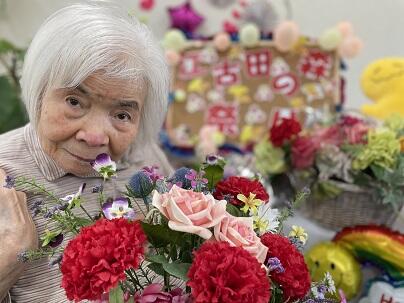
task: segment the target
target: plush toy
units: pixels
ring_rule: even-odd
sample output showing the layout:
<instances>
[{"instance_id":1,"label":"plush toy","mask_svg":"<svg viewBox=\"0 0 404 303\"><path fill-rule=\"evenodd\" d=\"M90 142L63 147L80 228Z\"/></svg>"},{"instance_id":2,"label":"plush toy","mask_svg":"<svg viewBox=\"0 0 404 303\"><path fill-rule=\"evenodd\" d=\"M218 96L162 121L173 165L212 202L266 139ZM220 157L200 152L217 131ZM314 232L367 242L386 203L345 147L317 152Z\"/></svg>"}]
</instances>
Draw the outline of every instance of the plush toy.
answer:
<instances>
[{"instance_id":1,"label":"plush toy","mask_svg":"<svg viewBox=\"0 0 404 303\"><path fill-rule=\"evenodd\" d=\"M368 226L360 226L345 228L334 236L333 242L326 242L320 243L314 246L306 253L305 258L314 282L320 280L324 273L328 271L333 277L337 289L342 289L348 299L355 297L359 290L362 276L358 261L368 262L372 263L382 269L388 276L391 281L404 281L404 235L381 226L370 225Z\"/></svg>"},{"instance_id":2,"label":"plush toy","mask_svg":"<svg viewBox=\"0 0 404 303\"><path fill-rule=\"evenodd\" d=\"M371 63L364 71L362 75L361 82L362 89L365 95L375 102L375 104L367 105L362 106L362 111L366 114L379 119L384 119L394 113L397 113L404 117L404 58L384 58Z\"/></svg>"},{"instance_id":3,"label":"plush toy","mask_svg":"<svg viewBox=\"0 0 404 303\"><path fill-rule=\"evenodd\" d=\"M369 288L367 292L367 295L360 300L359 303L381 303L379 302L386 303L396 303L404 302L404 283L400 282L399 283L390 281L386 279L376 279L371 282Z\"/></svg>"}]
</instances>

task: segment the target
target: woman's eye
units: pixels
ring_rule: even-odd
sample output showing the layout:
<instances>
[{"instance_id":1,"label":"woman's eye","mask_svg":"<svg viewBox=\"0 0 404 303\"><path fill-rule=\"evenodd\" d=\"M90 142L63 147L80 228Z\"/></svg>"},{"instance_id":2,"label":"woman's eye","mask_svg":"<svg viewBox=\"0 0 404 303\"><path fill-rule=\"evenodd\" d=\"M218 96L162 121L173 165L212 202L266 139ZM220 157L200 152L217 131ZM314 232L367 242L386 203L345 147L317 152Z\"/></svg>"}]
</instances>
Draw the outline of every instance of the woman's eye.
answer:
<instances>
[{"instance_id":1,"label":"woman's eye","mask_svg":"<svg viewBox=\"0 0 404 303\"><path fill-rule=\"evenodd\" d=\"M118 120L125 121L130 121L132 119L130 115L127 113L126 113L122 112L124 113L119 113L115 116Z\"/></svg>"},{"instance_id":2,"label":"woman's eye","mask_svg":"<svg viewBox=\"0 0 404 303\"><path fill-rule=\"evenodd\" d=\"M66 101L68 104L69 105L73 107L79 107L80 105L80 101L75 98L71 97L68 97L66 100Z\"/></svg>"}]
</instances>

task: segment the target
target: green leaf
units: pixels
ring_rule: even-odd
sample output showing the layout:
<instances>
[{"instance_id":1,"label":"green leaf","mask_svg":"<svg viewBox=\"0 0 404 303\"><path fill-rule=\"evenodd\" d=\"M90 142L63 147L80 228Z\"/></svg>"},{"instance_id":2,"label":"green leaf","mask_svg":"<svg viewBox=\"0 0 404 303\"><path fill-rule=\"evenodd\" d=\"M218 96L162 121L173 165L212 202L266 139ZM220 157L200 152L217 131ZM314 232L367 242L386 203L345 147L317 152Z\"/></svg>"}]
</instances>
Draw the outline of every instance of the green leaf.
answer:
<instances>
[{"instance_id":1,"label":"green leaf","mask_svg":"<svg viewBox=\"0 0 404 303\"><path fill-rule=\"evenodd\" d=\"M165 272L163 268L162 264L156 263L152 263L146 266L148 267L148 268L157 274L161 276L163 276Z\"/></svg>"},{"instance_id":2,"label":"green leaf","mask_svg":"<svg viewBox=\"0 0 404 303\"><path fill-rule=\"evenodd\" d=\"M148 255L147 257L146 255L146 260L150 262L157 263L161 264L168 263L168 262L165 256L161 255Z\"/></svg>"},{"instance_id":3,"label":"green leaf","mask_svg":"<svg viewBox=\"0 0 404 303\"><path fill-rule=\"evenodd\" d=\"M166 272L173 276L183 280L186 281L188 280L187 274L189 269L191 265L190 263L166 263L161 265L163 266L163 267Z\"/></svg>"},{"instance_id":4,"label":"green leaf","mask_svg":"<svg viewBox=\"0 0 404 303\"><path fill-rule=\"evenodd\" d=\"M327 181L320 181L316 183L315 183L313 187L313 191L316 198L320 200L325 199L331 199L336 197L343 191L331 182Z\"/></svg>"},{"instance_id":5,"label":"green leaf","mask_svg":"<svg viewBox=\"0 0 404 303\"><path fill-rule=\"evenodd\" d=\"M40 238L42 241L42 247L44 247L46 246L56 238L61 232L60 230L52 232L48 230L45 230L45 235Z\"/></svg>"},{"instance_id":6,"label":"green leaf","mask_svg":"<svg viewBox=\"0 0 404 303\"><path fill-rule=\"evenodd\" d=\"M157 225L147 224L149 223L141 222L142 228L146 235L149 241L155 248L159 248L164 247L171 243L181 245L181 238L183 237L184 233L179 232L171 230L168 226Z\"/></svg>"},{"instance_id":7,"label":"green leaf","mask_svg":"<svg viewBox=\"0 0 404 303\"><path fill-rule=\"evenodd\" d=\"M207 178L208 182L208 187L210 190L214 189L214 188L219 181L222 180L224 172L224 168L219 165L209 165L204 167L205 174L204 177Z\"/></svg>"},{"instance_id":8,"label":"green leaf","mask_svg":"<svg viewBox=\"0 0 404 303\"><path fill-rule=\"evenodd\" d=\"M109 292L109 303L124 303L124 294L122 289L120 285L118 284L116 287Z\"/></svg>"},{"instance_id":9,"label":"green leaf","mask_svg":"<svg viewBox=\"0 0 404 303\"><path fill-rule=\"evenodd\" d=\"M0 54L2 54L15 51L17 50L15 46L10 42L6 40L2 39L0 39Z\"/></svg>"},{"instance_id":10,"label":"green leaf","mask_svg":"<svg viewBox=\"0 0 404 303\"><path fill-rule=\"evenodd\" d=\"M93 222L93 221L87 218L76 217L75 215L75 220L77 224L81 227L83 227L91 225Z\"/></svg>"},{"instance_id":11,"label":"green leaf","mask_svg":"<svg viewBox=\"0 0 404 303\"><path fill-rule=\"evenodd\" d=\"M226 207L226 211L230 214L236 217L242 217L246 215L242 212L242 211L232 204L231 203L227 203Z\"/></svg>"}]
</instances>

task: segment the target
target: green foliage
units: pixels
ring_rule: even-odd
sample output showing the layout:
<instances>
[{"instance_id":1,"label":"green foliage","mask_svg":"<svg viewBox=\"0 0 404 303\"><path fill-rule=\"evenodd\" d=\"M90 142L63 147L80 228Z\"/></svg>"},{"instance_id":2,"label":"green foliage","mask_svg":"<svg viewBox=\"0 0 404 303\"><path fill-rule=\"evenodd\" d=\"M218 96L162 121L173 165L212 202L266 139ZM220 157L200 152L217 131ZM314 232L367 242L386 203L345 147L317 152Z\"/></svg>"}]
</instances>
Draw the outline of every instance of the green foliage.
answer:
<instances>
[{"instance_id":1,"label":"green foliage","mask_svg":"<svg viewBox=\"0 0 404 303\"><path fill-rule=\"evenodd\" d=\"M52 232L53 231L45 230L45 235L40 238L42 242L42 247L44 247L48 245L51 242L59 235L60 235L61 231L60 230Z\"/></svg>"},{"instance_id":2,"label":"green foliage","mask_svg":"<svg viewBox=\"0 0 404 303\"><path fill-rule=\"evenodd\" d=\"M313 186L313 192L314 196L317 200L330 199L336 198L338 195L342 193L342 190L338 187L331 181L317 181Z\"/></svg>"},{"instance_id":3,"label":"green foliage","mask_svg":"<svg viewBox=\"0 0 404 303\"><path fill-rule=\"evenodd\" d=\"M187 281L188 279L187 274L189 269L191 265L190 263L183 263L175 262L173 263L163 263L162 265L164 270L169 274L182 280Z\"/></svg>"},{"instance_id":4,"label":"green foliage","mask_svg":"<svg viewBox=\"0 0 404 303\"><path fill-rule=\"evenodd\" d=\"M179 244L182 238L185 234L180 232L172 231L168 226L162 225L153 225L145 222L141 222L142 228L145 233L147 237L149 242L156 248L160 248L168 246L170 244Z\"/></svg>"},{"instance_id":5,"label":"green foliage","mask_svg":"<svg viewBox=\"0 0 404 303\"><path fill-rule=\"evenodd\" d=\"M223 177L225 164L226 164L225 160L222 158L218 157L217 161L215 164L203 163L200 168L201 169L205 172L204 178L205 177L208 181L208 188L211 192L215 187L216 185Z\"/></svg>"},{"instance_id":6,"label":"green foliage","mask_svg":"<svg viewBox=\"0 0 404 303\"><path fill-rule=\"evenodd\" d=\"M0 38L0 63L5 70L7 74L0 76L0 133L3 133L21 126L27 122L27 117L22 103L20 97L20 91L18 70L22 64L24 54L24 50L19 49L10 42Z\"/></svg>"},{"instance_id":7,"label":"green foliage","mask_svg":"<svg viewBox=\"0 0 404 303\"><path fill-rule=\"evenodd\" d=\"M109 296L109 303L124 303L124 294L122 289L120 285L118 284L116 287L111 290L110 289Z\"/></svg>"},{"instance_id":8,"label":"green foliage","mask_svg":"<svg viewBox=\"0 0 404 303\"><path fill-rule=\"evenodd\" d=\"M0 134L19 127L25 124L27 120L24 108L20 99L18 95L18 91L10 82L8 76L0 76Z\"/></svg>"},{"instance_id":9,"label":"green foliage","mask_svg":"<svg viewBox=\"0 0 404 303\"><path fill-rule=\"evenodd\" d=\"M227 203L226 207L226 211L230 214L236 217L244 217L248 215L244 213L240 210L240 209L233 205L234 204Z\"/></svg>"}]
</instances>

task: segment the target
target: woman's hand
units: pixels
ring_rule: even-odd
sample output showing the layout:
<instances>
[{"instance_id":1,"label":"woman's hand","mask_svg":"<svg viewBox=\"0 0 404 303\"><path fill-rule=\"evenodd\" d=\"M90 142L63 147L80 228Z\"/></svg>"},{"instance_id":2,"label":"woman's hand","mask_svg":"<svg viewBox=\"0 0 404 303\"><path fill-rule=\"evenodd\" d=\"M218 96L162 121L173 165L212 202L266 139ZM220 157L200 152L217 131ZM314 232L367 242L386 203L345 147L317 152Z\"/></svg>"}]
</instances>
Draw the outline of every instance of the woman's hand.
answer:
<instances>
[{"instance_id":1,"label":"woman's hand","mask_svg":"<svg viewBox=\"0 0 404 303\"><path fill-rule=\"evenodd\" d=\"M0 169L0 258L0 301L4 298L7 292L16 281L24 269L24 264L17 260L17 255L22 252L28 249L35 249L38 245L38 238L36 228L27 207L26 197L25 193L3 187L6 175L4 171Z\"/></svg>"},{"instance_id":2,"label":"woman's hand","mask_svg":"<svg viewBox=\"0 0 404 303\"><path fill-rule=\"evenodd\" d=\"M14 188L10 189L3 187L6 175L4 171L0 169L0 237L2 244L0 252L5 249L8 250L24 250L37 248L38 242L37 232L32 217L27 208L26 194L15 190Z\"/></svg>"}]
</instances>

